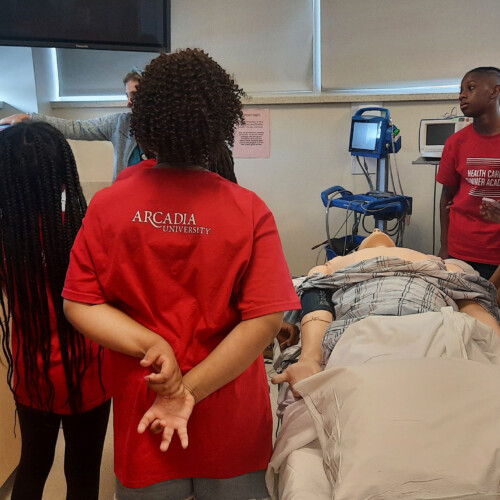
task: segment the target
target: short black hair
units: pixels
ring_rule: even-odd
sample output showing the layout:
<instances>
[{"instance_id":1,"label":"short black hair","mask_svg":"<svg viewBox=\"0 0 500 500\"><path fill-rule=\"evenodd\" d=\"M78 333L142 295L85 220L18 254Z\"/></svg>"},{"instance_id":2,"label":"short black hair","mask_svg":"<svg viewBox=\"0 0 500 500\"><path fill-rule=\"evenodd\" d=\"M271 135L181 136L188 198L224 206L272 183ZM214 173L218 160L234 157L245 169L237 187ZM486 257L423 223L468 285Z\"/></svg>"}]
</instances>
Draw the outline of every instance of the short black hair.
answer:
<instances>
[{"instance_id":1,"label":"short black hair","mask_svg":"<svg viewBox=\"0 0 500 500\"><path fill-rule=\"evenodd\" d=\"M481 66L483 67L478 67L471 70L466 73L466 75L469 74L473 73L486 74L490 74L491 76L495 76L499 81L500 79L500 69L496 67L490 66Z\"/></svg>"}]
</instances>

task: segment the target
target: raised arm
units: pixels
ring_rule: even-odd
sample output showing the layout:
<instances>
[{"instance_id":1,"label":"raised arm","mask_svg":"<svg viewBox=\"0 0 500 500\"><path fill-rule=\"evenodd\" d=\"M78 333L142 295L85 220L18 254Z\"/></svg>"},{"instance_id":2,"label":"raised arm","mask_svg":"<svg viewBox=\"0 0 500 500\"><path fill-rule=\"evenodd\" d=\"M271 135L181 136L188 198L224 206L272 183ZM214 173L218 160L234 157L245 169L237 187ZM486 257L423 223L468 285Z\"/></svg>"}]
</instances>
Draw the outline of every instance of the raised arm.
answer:
<instances>
[{"instance_id":1,"label":"raised arm","mask_svg":"<svg viewBox=\"0 0 500 500\"><path fill-rule=\"evenodd\" d=\"M100 117L84 120L69 120L45 115L41 115L34 113L31 119L34 121L43 121L48 123L57 129L68 139L94 141L92 140L103 141L107 141L111 140L112 135L117 126L118 114L105 115Z\"/></svg>"},{"instance_id":2,"label":"raised arm","mask_svg":"<svg viewBox=\"0 0 500 500\"><path fill-rule=\"evenodd\" d=\"M42 121L48 123L53 126L63 134L65 138L77 140L88 140L107 141L111 140L112 135L118 124L120 113L113 114L86 120L71 120L44 115L35 113L31 114L26 114L22 113L9 116L0 120L0 124L9 124L14 125L18 123L31 120L34 121Z\"/></svg>"},{"instance_id":3,"label":"raised arm","mask_svg":"<svg viewBox=\"0 0 500 500\"><path fill-rule=\"evenodd\" d=\"M5 117L2 119L0 119L0 125L14 125L25 121L29 121L31 117L29 114L23 113L18 113L20 114L16 114Z\"/></svg>"},{"instance_id":4,"label":"raised arm","mask_svg":"<svg viewBox=\"0 0 500 500\"><path fill-rule=\"evenodd\" d=\"M449 258L448 249L448 240L449 218L449 214L450 206L449 206L458 190L458 186L453 186L443 185L440 201L440 218L441 234L440 238L441 246L438 256L444 259Z\"/></svg>"}]
</instances>

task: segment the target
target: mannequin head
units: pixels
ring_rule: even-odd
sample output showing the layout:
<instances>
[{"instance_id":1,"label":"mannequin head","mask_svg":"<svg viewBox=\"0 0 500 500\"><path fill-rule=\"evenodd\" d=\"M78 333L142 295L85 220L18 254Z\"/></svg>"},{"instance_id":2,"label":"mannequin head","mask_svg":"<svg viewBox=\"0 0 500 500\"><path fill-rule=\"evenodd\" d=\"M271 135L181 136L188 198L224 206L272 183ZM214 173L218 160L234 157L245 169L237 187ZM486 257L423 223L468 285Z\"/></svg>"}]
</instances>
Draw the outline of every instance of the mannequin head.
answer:
<instances>
[{"instance_id":1,"label":"mannequin head","mask_svg":"<svg viewBox=\"0 0 500 500\"><path fill-rule=\"evenodd\" d=\"M382 232L378 229L374 229L374 231L362 241L358 248L359 251L366 248L385 247L394 247L396 246L392 239L386 234Z\"/></svg>"}]
</instances>

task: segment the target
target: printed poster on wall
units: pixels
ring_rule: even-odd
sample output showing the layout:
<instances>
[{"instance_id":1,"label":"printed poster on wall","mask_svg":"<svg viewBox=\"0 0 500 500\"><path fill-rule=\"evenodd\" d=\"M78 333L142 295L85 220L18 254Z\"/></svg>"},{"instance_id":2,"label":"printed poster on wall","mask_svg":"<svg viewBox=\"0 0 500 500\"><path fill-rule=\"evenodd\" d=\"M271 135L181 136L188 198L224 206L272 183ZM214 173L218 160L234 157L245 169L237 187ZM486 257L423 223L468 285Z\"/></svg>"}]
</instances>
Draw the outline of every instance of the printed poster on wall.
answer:
<instances>
[{"instance_id":1,"label":"printed poster on wall","mask_svg":"<svg viewBox=\"0 0 500 500\"><path fill-rule=\"evenodd\" d=\"M233 151L233 157L238 158L270 158L270 109L244 109L245 124L238 127L235 132L235 141Z\"/></svg>"}]
</instances>

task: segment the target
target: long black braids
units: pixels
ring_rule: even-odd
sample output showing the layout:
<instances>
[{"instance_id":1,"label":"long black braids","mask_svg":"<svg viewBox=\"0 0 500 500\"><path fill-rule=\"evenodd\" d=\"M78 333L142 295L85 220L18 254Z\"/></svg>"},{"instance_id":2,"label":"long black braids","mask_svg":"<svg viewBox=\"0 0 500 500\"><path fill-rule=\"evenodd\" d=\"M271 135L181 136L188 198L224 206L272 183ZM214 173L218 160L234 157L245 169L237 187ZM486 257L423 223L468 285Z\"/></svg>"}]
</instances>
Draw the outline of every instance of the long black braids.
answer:
<instances>
[{"instance_id":1,"label":"long black braids","mask_svg":"<svg viewBox=\"0 0 500 500\"><path fill-rule=\"evenodd\" d=\"M81 189L75 161L69 145L60 132L45 122L18 124L0 132L0 277L4 293L0 299L2 318L2 347L8 366L8 383L14 394L21 379L25 381L25 389L30 399L43 409L50 411L54 396L54 387L48 374L52 353L52 330L57 329L71 412L79 412L81 407L81 379L93 357L82 335L75 331L64 316L62 293L70 251L86 210L86 202ZM64 188L66 198L64 214L62 208L61 195ZM17 372L19 366L25 367L22 374ZM51 318L51 309L53 309L56 325Z\"/></svg>"}]
</instances>

